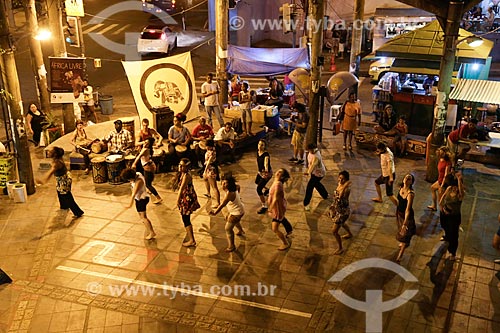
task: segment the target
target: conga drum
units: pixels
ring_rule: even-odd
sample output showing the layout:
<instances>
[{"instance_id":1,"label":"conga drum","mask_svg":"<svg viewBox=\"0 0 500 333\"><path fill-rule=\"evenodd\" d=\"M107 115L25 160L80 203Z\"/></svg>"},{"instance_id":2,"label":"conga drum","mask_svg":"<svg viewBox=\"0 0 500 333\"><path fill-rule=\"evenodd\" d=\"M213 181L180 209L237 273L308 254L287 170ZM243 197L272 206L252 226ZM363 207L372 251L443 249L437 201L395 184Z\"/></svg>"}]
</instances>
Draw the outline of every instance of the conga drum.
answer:
<instances>
[{"instance_id":1,"label":"conga drum","mask_svg":"<svg viewBox=\"0 0 500 333\"><path fill-rule=\"evenodd\" d=\"M126 118L122 118L123 129L125 129L129 131L131 133L132 139L133 144L135 145L135 127L134 118L130 117Z\"/></svg>"},{"instance_id":2,"label":"conga drum","mask_svg":"<svg viewBox=\"0 0 500 333\"><path fill-rule=\"evenodd\" d=\"M106 159L103 157L95 157L91 160L92 170L93 182L96 183L104 183L108 181L107 172Z\"/></svg>"},{"instance_id":3,"label":"conga drum","mask_svg":"<svg viewBox=\"0 0 500 333\"><path fill-rule=\"evenodd\" d=\"M176 145L175 148L176 153L179 158L181 158L185 157L187 150L187 146L180 145Z\"/></svg>"},{"instance_id":4,"label":"conga drum","mask_svg":"<svg viewBox=\"0 0 500 333\"><path fill-rule=\"evenodd\" d=\"M120 175L122 171L125 167L125 160L122 155L118 154L107 155L106 159L108 175L108 182L111 184L117 185L118 184L122 184L123 182Z\"/></svg>"},{"instance_id":5,"label":"conga drum","mask_svg":"<svg viewBox=\"0 0 500 333\"><path fill-rule=\"evenodd\" d=\"M152 159L156 166L156 173L159 173L164 167L164 157L165 153L163 149L159 148L155 148L154 150L153 148L153 155Z\"/></svg>"},{"instance_id":6,"label":"conga drum","mask_svg":"<svg viewBox=\"0 0 500 333\"><path fill-rule=\"evenodd\" d=\"M206 143L206 141L202 140L200 141L199 142L199 148L203 150L207 150Z\"/></svg>"},{"instance_id":7,"label":"conga drum","mask_svg":"<svg viewBox=\"0 0 500 333\"><path fill-rule=\"evenodd\" d=\"M98 154L104 151L103 147L104 145L103 143L99 141L96 141L91 144L91 149L92 153Z\"/></svg>"},{"instance_id":8,"label":"conga drum","mask_svg":"<svg viewBox=\"0 0 500 333\"><path fill-rule=\"evenodd\" d=\"M126 156L125 157L125 164L126 168L132 168L132 165L136 157L135 155L130 154Z\"/></svg>"}]
</instances>

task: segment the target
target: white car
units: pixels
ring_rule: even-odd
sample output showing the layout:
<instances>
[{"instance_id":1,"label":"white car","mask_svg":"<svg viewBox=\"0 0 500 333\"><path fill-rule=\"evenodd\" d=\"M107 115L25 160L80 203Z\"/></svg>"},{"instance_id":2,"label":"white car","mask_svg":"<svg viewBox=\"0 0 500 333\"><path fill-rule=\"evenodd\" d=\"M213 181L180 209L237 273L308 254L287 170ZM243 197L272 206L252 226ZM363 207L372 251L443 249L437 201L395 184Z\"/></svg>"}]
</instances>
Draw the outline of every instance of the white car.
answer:
<instances>
[{"instance_id":1,"label":"white car","mask_svg":"<svg viewBox=\"0 0 500 333\"><path fill-rule=\"evenodd\" d=\"M379 60L375 61L370 64L369 72L369 76L370 76L372 81L377 82L388 72L389 72L393 63L395 59L396 58L386 58L384 57Z\"/></svg>"},{"instance_id":2,"label":"white car","mask_svg":"<svg viewBox=\"0 0 500 333\"><path fill-rule=\"evenodd\" d=\"M144 54L147 53L162 53L167 54L173 49L177 47L177 34L171 30L168 26L154 26L150 25L145 27L142 31L140 36L138 40L137 49L138 53Z\"/></svg>"}]
</instances>

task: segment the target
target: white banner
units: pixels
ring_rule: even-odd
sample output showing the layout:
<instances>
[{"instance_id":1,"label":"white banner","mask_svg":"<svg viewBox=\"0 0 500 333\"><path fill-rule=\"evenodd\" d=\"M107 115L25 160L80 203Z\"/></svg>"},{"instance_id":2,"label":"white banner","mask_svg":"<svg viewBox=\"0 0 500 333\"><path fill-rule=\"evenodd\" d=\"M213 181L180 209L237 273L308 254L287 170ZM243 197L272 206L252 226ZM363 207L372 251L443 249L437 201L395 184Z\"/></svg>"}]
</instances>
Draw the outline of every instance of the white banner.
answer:
<instances>
[{"instance_id":1,"label":"white banner","mask_svg":"<svg viewBox=\"0 0 500 333\"><path fill-rule=\"evenodd\" d=\"M150 110L154 107L168 106L175 114L180 113L186 114L187 120L200 116L195 84L195 78L190 53L187 52L182 54L159 59L144 61L123 61L122 63L129 81L140 119L148 118L153 125L152 113Z\"/></svg>"}]
</instances>

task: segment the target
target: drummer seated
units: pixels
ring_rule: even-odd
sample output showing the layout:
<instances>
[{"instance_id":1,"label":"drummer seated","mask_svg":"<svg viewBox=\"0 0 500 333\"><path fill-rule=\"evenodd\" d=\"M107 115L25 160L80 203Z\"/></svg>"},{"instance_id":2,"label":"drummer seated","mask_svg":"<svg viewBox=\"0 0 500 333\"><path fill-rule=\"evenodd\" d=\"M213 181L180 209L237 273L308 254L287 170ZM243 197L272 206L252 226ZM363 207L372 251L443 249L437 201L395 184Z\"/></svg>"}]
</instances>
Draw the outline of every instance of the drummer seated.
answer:
<instances>
[{"instance_id":1,"label":"drummer seated","mask_svg":"<svg viewBox=\"0 0 500 333\"><path fill-rule=\"evenodd\" d=\"M186 121L186 116L179 112L173 119L174 125L169 128L168 135L168 150L167 163L170 166L178 164L181 158L185 157L191 159L191 149L190 151L191 135L188 128L183 125L183 121Z\"/></svg>"},{"instance_id":2,"label":"drummer seated","mask_svg":"<svg viewBox=\"0 0 500 333\"><path fill-rule=\"evenodd\" d=\"M117 154L128 155L131 151L133 147L133 138L131 133L127 130L123 129L123 125L122 121L118 119L114 122L115 130L111 131L102 141L109 146L108 151L112 154Z\"/></svg>"},{"instance_id":3,"label":"drummer seated","mask_svg":"<svg viewBox=\"0 0 500 333\"><path fill-rule=\"evenodd\" d=\"M154 138L155 140L153 147L153 148L157 148L161 146L163 138L154 128L150 128L149 125L149 119L145 118L143 119L142 120L142 127L137 137L136 147L137 146L142 147L146 142L148 138Z\"/></svg>"},{"instance_id":4,"label":"drummer seated","mask_svg":"<svg viewBox=\"0 0 500 333\"><path fill-rule=\"evenodd\" d=\"M89 156L91 152L91 146L94 141L88 137L84 128L84 122L79 119L76 122L76 128L74 132L73 136L71 140L71 144L75 146L75 151L83 156L85 168L84 174L88 174L90 170L90 158Z\"/></svg>"},{"instance_id":5,"label":"drummer seated","mask_svg":"<svg viewBox=\"0 0 500 333\"><path fill-rule=\"evenodd\" d=\"M196 162L203 164L204 158L206 151L205 143L209 139L214 138L214 133L212 127L208 125L205 117L200 117L198 125L192 131L191 135L193 142L193 146L195 150Z\"/></svg>"},{"instance_id":6,"label":"drummer seated","mask_svg":"<svg viewBox=\"0 0 500 333\"><path fill-rule=\"evenodd\" d=\"M217 132L214 139L217 145L217 159L220 164L224 163L228 163L228 164L236 162L234 152L236 135L231 123L232 122L226 122Z\"/></svg>"}]
</instances>

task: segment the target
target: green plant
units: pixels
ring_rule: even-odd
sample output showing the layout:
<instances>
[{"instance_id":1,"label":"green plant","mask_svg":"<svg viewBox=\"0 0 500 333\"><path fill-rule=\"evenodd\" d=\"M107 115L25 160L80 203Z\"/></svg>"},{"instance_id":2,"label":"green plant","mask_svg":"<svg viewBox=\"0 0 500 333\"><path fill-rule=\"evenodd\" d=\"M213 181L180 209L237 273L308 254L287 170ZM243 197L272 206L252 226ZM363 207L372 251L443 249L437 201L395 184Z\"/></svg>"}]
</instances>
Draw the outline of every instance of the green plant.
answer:
<instances>
[{"instance_id":1,"label":"green plant","mask_svg":"<svg viewBox=\"0 0 500 333\"><path fill-rule=\"evenodd\" d=\"M43 131L44 130L52 128L59 127L59 125L55 116L51 114L45 114L45 120L41 122L42 126Z\"/></svg>"}]
</instances>

